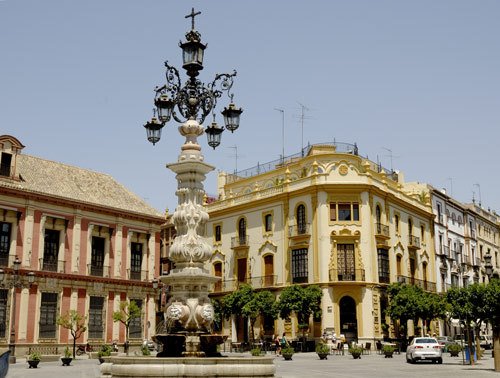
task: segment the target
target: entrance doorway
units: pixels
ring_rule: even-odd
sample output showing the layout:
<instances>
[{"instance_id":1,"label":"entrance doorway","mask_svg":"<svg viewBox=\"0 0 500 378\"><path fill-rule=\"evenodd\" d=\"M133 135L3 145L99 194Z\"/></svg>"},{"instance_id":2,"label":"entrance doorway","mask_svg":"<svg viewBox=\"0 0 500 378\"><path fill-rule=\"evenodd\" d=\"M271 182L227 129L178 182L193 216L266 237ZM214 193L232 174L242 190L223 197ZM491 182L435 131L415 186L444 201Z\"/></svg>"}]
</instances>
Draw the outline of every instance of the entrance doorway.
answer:
<instances>
[{"instance_id":1,"label":"entrance doorway","mask_svg":"<svg viewBox=\"0 0 500 378\"><path fill-rule=\"evenodd\" d=\"M349 345L353 341L357 341L358 336L357 331L356 303L352 297L346 296L341 299L339 304L340 312L340 333L345 334L346 341Z\"/></svg>"}]
</instances>

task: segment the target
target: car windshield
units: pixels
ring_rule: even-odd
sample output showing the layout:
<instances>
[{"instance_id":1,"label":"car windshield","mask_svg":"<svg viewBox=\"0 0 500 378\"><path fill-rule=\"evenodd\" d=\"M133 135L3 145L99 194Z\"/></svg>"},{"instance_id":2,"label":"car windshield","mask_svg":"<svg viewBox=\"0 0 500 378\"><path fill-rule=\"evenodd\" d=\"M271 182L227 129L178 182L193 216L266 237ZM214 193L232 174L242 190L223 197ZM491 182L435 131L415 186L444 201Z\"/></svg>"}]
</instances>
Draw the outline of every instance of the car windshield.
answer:
<instances>
[{"instance_id":1,"label":"car windshield","mask_svg":"<svg viewBox=\"0 0 500 378\"><path fill-rule=\"evenodd\" d=\"M415 342L419 344L426 343L436 343L436 340L431 338L423 338L419 339L416 339Z\"/></svg>"}]
</instances>

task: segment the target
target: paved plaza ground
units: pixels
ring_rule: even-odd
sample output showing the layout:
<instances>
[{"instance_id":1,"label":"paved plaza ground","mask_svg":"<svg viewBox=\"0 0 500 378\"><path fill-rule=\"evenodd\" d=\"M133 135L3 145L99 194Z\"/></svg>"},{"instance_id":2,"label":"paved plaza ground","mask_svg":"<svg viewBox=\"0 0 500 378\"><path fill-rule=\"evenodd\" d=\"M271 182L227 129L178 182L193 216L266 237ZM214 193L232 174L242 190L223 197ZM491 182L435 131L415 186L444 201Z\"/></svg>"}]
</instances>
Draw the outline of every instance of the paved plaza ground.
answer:
<instances>
[{"instance_id":1,"label":"paved plaza ground","mask_svg":"<svg viewBox=\"0 0 500 378\"><path fill-rule=\"evenodd\" d=\"M462 358L452 358L445 354L443 364L419 363L412 365L406 363L404 354L396 355L392 359L373 353L369 355L363 355L360 360L355 360L350 356L329 356L327 360L319 360L316 353L298 353L293 356L293 361L285 361L280 357L269 354L275 360L277 377L288 378L344 377L355 378L359 377L408 378L434 377L445 378L471 377L476 378L488 377L493 378L500 378L500 374L493 371L493 360L490 353L475 365L471 366L462 364ZM23 359L19 359L15 365L11 365L7 378L24 378L28 377L45 378L69 377L74 378L96 378L100 376L99 361L79 357L70 367L63 367L60 362L41 362L38 369L28 369L27 363ZM229 354L227 355L250 356L249 354Z\"/></svg>"}]
</instances>

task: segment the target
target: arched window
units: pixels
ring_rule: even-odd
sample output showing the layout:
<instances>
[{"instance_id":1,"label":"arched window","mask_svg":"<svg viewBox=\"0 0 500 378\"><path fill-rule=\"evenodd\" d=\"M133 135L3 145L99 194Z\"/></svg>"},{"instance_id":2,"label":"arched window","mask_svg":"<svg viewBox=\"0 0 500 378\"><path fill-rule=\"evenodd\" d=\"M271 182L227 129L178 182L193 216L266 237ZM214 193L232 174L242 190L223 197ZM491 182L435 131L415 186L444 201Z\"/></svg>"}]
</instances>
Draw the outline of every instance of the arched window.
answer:
<instances>
[{"instance_id":1,"label":"arched window","mask_svg":"<svg viewBox=\"0 0 500 378\"><path fill-rule=\"evenodd\" d=\"M305 234L306 232L306 219L305 206L302 204L297 207L296 218L297 226L297 230L298 234Z\"/></svg>"}]
</instances>

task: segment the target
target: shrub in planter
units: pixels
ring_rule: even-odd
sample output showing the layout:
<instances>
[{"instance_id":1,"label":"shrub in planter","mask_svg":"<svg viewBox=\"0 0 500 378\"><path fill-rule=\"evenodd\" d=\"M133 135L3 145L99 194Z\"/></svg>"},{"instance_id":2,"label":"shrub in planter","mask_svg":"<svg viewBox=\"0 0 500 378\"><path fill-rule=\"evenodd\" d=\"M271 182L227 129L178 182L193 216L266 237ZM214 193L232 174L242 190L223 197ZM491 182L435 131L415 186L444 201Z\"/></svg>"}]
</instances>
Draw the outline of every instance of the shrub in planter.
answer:
<instances>
[{"instance_id":1,"label":"shrub in planter","mask_svg":"<svg viewBox=\"0 0 500 378\"><path fill-rule=\"evenodd\" d=\"M316 345L316 352L321 360L326 359L327 359L327 357L330 352L330 347L327 345L323 343L320 343Z\"/></svg>"},{"instance_id":2,"label":"shrub in planter","mask_svg":"<svg viewBox=\"0 0 500 378\"><path fill-rule=\"evenodd\" d=\"M261 354L261 349L257 347L257 348L250 349L252 350L250 351L252 356L260 356Z\"/></svg>"},{"instance_id":3,"label":"shrub in planter","mask_svg":"<svg viewBox=\"0 0 500 378\"><path fill-rule=\"evenodd\" d=\"M281 353L284 359L287 360L292 360L292 355L295 353L294 348L287 346L281 350Z\"/></svg>"},{"instance_id":4,"label":"shrub in planter","mask_svg":"<svg viewBox=\"0 0 500 378\"><path fill-rule=\"evenodd\" d=\"M41 354L38 352L32 352L28 357L27 361L29 365L29 368L37 368L41 358Z\"/></svg>"},{"instance_id":5,"label":"shrub in planter","mask_svg":"<svg viewBox=\"0 0 500 378\"><path fill-rule=\"evenodd\" d=\"M148 346L147 345L143 345L141 348L142 355L145 356L150 356L151 354L151 353Z\"/></svg>"},{"instance_id":6,"label":"shrub in planter","mask_svg":"<svg viewBox=\"0 0 500 378\"><path fill-rule=\"evenodd\" d=\"M105 344L101 346L101 347L97 354L99 359L100 363L104 362L103 356L104 357L106 357L111 355L112 350L111 346Z\"/></svg>"},{"instance_id":7,"label":"shrub in planter","mask_svg":"<svg viewBox=\"0 0 500 378\"><path fill-rule=\"evenodd\" d=\"M391 345L390 345L387 344L382 346L382 352L385 356L385 358L392 358L395 348Z\"/></svg>"},{"instance_id":8,"label":"shrub in planter","mask_svg":"<svg viewBox=\"0 0 500 378\"><path fill-rule=\"evenodd\" d=\"M64 355L61 359L63 366L70 366L70 364L72 360L72 356L71 351L69 348L70 347L65 347L64 351Z\"/></svg>"},{"instance_id":9,"label":"shrub in planter","mask_svg":"<svg viewBox=\"0 0 500 378\"><path fill-rule=\"evenodd\" d=\"M350 346L348 350L351 355L352 355L354 359L360 359L361 357L362 352L362 348L358 346Z\"/></svg>"},{"instance_id":10,"label":"shrub in planter","mask_svg":"<svg viewBox=\"0 0 500 378\"><path fill-rule=\"evenodd\" d=\"M462 351L462 347L458 344L456 343L452 343L447 346L447 349L450 354L451 357L458 357L459 353Z\"/></svg>"}]
</instances>

